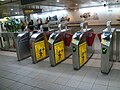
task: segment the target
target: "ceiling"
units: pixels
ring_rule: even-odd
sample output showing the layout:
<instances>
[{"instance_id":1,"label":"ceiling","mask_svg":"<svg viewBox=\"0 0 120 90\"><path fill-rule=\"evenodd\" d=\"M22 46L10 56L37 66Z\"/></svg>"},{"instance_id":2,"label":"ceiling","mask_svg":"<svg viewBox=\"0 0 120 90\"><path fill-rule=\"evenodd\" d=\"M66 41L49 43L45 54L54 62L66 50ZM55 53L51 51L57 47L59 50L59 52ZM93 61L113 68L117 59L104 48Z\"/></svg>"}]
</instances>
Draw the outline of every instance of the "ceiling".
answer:
<instances>
[{"instance_id":1,"label":"ceiling","mask_svg":"<svg viewBox=\"0 0 120 90\"><path fill-rule=\"evenodd\" d=\"M40 9L40 8L44 10L42 11L48 11L62 9L74 9L78 8L87 7L98 6L106 4L112 4L110 5L115 4L120 4L120 0L59 0L59 2L56 1L58 0L45 0L38 2L30 4L25 5L21 5L21 0L8 0L2 1L0 0L0 13L4 14L5 15L10 15L23 14L23 10L21 9L25 8L36 9Z\"/></svg>"}]
</instances>

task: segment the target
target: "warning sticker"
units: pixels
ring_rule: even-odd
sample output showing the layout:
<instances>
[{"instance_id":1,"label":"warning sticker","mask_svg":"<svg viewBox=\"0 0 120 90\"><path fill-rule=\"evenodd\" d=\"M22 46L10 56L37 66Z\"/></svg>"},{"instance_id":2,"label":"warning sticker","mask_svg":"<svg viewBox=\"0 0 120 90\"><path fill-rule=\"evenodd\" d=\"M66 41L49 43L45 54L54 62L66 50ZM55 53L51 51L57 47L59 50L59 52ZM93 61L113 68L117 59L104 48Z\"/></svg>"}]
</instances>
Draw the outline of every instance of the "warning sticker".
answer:
<instances>
[{"instance_id":1,"label":"warning sticker","mask_svg":"<svg viewBox=\"0 0 120 90\"><path fill-rule=\"evenodd\" d=\"M87 60L87 51L86 42L83 43L79 45L79 50L80 62L80 66L82 66Z\"/></svg>"},{"instance_id":2,"label":"warning sticker","mask_svg":"<svg viewBox=\"0 0 120 90\"><path fill-rule=\"evenodd\" d=\"M72 43L76 44L77 46L79 43L79 41L74 39L72 39Z\"/></svg>"},{"instance_id":3,"label":"warning sticker","mask_svg":"<svg viewBox=\"0 0 120 90\"><path fill-rule=\"evenodd\" d=\"M109 46L110 46L110 41L108 41L104 39L103 38L101 43L104 45Z\"/></svg>"},{"instance_id":4,"label":"warning sticker","mask_svg":"<svg viewBox=\"0 0 120 90\"><path fill-rule=\"evenodd\" d=\"M37 42L35 44L35 50L36 60L38 61L46 57L46 50L44 40L43 41Z\"/></svg>"},{"instance_id":5,"label":"warning sticker","mask_svg":"<svg viewBox=\"0 0 120 90\"><path fill-rule=\"evenodd\" d=\"M61 62L64 58L65 57L64 54L64 42L62 41L60 42L59 42L55 44L54 43L55 56L56 63L57 63Z\"/></svg>"},{"instance_id":6,"label":"warning sticker","mask_svg":"<svg viewBox=\"0 0 120 90\"><path fill-rule=\"evenodd\" d=\"M104 45L106 45L106 40L104 39L103 38L101 43Z\"/></svg>"}]
</instances>

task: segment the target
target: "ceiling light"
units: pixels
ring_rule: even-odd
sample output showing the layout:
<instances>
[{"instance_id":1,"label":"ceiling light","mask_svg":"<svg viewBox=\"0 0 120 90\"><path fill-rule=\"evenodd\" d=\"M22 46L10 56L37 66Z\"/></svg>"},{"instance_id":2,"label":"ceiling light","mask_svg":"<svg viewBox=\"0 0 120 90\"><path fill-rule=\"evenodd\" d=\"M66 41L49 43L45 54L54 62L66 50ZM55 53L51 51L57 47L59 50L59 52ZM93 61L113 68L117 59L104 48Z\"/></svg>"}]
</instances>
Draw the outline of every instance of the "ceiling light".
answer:
<instances>
[{"instance_id":1,"label":"ceiling light","mask_svg":"<svg viewBox=\"0 0 120 90\"><path fill-rule=\"evenodd\" d=\"M18 14L18 12L15 12L15 14Z\"/></svg>"},{"instance_id":2,"label":"ceiling light","mask_svg":"<svg viewBox=\"0 0 120 90\"><path fill-rule=\"evenodd\" d=\"M1 1L6 1L4 0L0 0Z\"/></svg>"},{"instance_id":3,"label":"ceiling light","mask_svg":"<svg viewBox=\"0 0 120 90\"><path fill-rule=\"evenodd\" d=\"M57 0L57 2L61 2L58 0Z\"/></svg>"},{"instance_id":4,"label":"ceiling light","mask_svg":"<svg viewBox=\"0 0 120 90\"><path fill-rule=\"evenodd\" d=\"M76 12L78 10L75 9L74 11Z\"/></svg>"},{"instance_id":5,"label":"ceiling light","mask_svg":"<svg viewBox=\"0 0 120 90\"><path fill-rule=\"evenodd\" d=\"M10 10L13 11L13 8Z\"/></svg>"},{"instance_id":6,"label":"ceiling light","mask_svg":"<svg viewBox=\"0 0 120 90\"><path fill-rule=\"evenodd\" d=\"M78 5L76 2L76 7Z\"/></svg>"}]
</instances>

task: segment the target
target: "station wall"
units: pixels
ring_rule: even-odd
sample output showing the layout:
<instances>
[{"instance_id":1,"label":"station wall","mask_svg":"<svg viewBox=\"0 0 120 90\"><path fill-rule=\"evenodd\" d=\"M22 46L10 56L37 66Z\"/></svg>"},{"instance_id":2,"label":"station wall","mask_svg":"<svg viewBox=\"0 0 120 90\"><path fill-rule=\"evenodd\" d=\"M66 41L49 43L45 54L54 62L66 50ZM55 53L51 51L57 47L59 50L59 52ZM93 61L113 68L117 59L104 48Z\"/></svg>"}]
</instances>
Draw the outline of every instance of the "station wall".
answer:
<instances>
[{"instance_id":1,"label":"station wall","mask_svg":"<svg viewBox=\"0 0 120 90\"><path fill-rule=\"evenodd\" d=\"M39 14L34 14L29 16L34 20L37 20L37 18L43 18L44 21L46 17L51 16L57 15L59 20L61 20L59 19L63 16L67 16L70 17L70 21L84 21L84 20L88 22L89 25L92 25L89 27L93 28L93 29L95 32L97 34L103 31L106 27L106 22L109 20L113 21L112 22L112 27L117 28L119 28L119 25L117 24L120 24L120 22L116 20L120 18L120 8L116 8L100 7L94 7L90 8L84 8L74 11L62 10L60 11L50 12ZM96 52L100 53L101 47L101 45L99 40L96 34L95 43L95 48ZM80 15L83 15L85 13L90 13L90 17L89 17L86 19L80 18Z\"/></svg>"},{"instance_id":2,"label":"station wall","mask_svg":"<svg viewBox=\"0 0 120 90\"><path fill-rule=\"evenodd\" d=\"M117 8L113 7L115 8L111 8L100 6L102 7L96 7L86 8L82 8L78 10L74 11L73 9L73 11L65 10L61 10L57 11L47 12L40 14L31 14L30 17L31 18L35 21L34 22L38 19L36 18L42 18L44 22L45 20L45 18L51 16L57 15L59 20L60 20L60 18L65 16L70 17L70 20L73 21L86 21L90 24L88 25L105 25L108 20L111 20L112 22L112 24L119 24L120 22L116 20L120 18L120 12L119 14L120 8ZM90 15L91 16L85 19L83 18L80 18L80 15L84 15L85 13L89 13Z\"/></svg>"}]
</instances>

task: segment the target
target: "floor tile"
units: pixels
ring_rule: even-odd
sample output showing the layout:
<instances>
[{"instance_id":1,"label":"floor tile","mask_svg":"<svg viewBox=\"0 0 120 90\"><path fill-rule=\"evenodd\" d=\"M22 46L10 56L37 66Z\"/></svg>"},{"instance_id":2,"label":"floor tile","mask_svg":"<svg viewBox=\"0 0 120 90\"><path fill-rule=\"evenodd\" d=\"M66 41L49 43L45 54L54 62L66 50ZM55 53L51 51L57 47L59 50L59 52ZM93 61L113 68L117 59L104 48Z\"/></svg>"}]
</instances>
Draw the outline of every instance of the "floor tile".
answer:
<instances>
[{"instance_id":1,"label":"floor tile","mask_svg":"<svg viewBox=\"0 0 120 90\"><path fill-rule=\"evenodd\" d=\"M45 60L41 62L36 64L32 64L31 58L25 60L20 62L18 62L16 57L1 55L0 54L0 58L3 60L0 60L0 90L7 90L11 89L13 90L17 90L18 88L22 90L120 90L120 71L118 67L120 65L117 63L115 63L114 67L108 75L101 74L100 67L101 60L97 58L101 58L99 54L95 54L92 59L89 60L88 63L79 70L77 71L73 70L73 68L71 62L71 58L70 58L64 62L63 62L55 67L51 67L49 64L49 60Z\"/></svg>"},{"instance_id":2,"label":"floor tile","mask_svg":"<svg viewBox=\"0 0 120 90\"><path fill-rule=\"evenodd\" d=\"M45 81L44 81L40 83L36 86L36 87L47 90L61 90L62 86L62 85L51 83L49 83Z\"/></svg>"},{"instance_id":3,"label":"floor tile","mask_svg":"<svg viewBox=\"0 0 120 90\"><path fill-rule=\"evenodd\" d=\"M63 78L61 77L57 79L54 83L61 84L61 85L65 85L68 81L70 79L66 78Z\"/></svg>"},{"instance_id":4,"label":"floor tile","mask_svg":"<svg viewBox=\"0 0 120 90\"><path fill-rule=\"evenodd\" d=\"M26 84L32 86L37 86L41 81L42 83L42 81L34 79L30 79Z\"/></svg>"},{"instance_id":5,"label":"floor tile","mask_svg":"<svg viewBox=\"0 0 120 90\"><path fill-rule=\"evenodd\" d=\"M31 90L44 90L46 89L34 88Z\"/></svg>"},{"instance_id":6,"label":"floor tile","mask_svg":"<svg viewBox=\"0 0 120 90\"><path fill-rule=\"evenodd\" d=\"M0 85L0 90L10 90L10 89L2 85Z\"/></svg>"},{"instance_id":7,"label":"floor tile","mask_svg":"<svg viewBox=\"0 0 120 90\"><path fill-rule=\"evenodd\" d=\"M25 84L29 83L27 82L33 78L26 77L23 77L23 78L18 81Z\"/></svg>"},{"instance_id":8,"label":"floor tile","mask_svg":"<svg viewBox=\"0 0 120 90\"><path fill-rule=\"evenodd\" d=\"M120 88L116 87L108 87L108 90L120 90Z\"/></svg>"},{"instance_id":9,"label":"floor tile","mask_svg":"<svg viewBox=\"0 0 120 90\"><path fill-rule=\"evenodd\" d=\"M28 74L27 77L35 78L35 77L39 75L39 72L32 72Z\"/></svg>"},{"instance_id":10,"label":"floor tile","mask_svg":"<svg viewBox=\"0 0 120 90\"><path fill-rule=\"evenodd\" d=\"M87 90L91 90L93 85L93 84L85 82L81 82L78 87L80 89Z\"/></svg>"},{"instance_id":11,"label":"floor tile","mask_svg":"<svg viewBox=\"0 0 120 90\"><path fill-rule=\"evenodd\" d=\"M13 90L17 90L23 86L24 86L24 84L16 82L17 83L15 83L9 87L9 88Z\"/></svg>"},{"instance_id":12,"label":"floor tile","mask_svg":"<svg viewBox=\"0 0 120 90\"><path fill-rule=\"evenodd\" d=\"M94 84L92 88L92 90L107 90L107 86L102 85L98 85Z\"/></svg>"},{"instance_id":13,"label":"floor tile","mask_svg":"<svg viewBox=\"0 0 120 90\"><path fill-rule=\"evenodd\" d=\"M69 80L67 84L66 85L66 86L73 87L77 88L80 83L80 81L78 80L71 80L73 79Z\"/></svg>"},{"instance_id":14,"label":"floor tile","mask_svg":"<svg viewBox=\"0 0 120 90\"><path fill-rule=\"evenodd\" d=\"M120 80L116 79L111 79L109 82L109 86L115 87L119 87L120 89Z\"/></svg>"},{"instance_id":15,"label":"floor tile","mask_svg":"<svg viewBox=\"0 0 120 90\"><path fill-rule=\"evenodd\" d=\"M76 90L76 88L67 86L64 86L60 89L63 90Z\"/></svg>"},{"instance_id":16,"label":"floor tile","mask_svg":"<svg viewBox=\"0 0 120 90\"><path fill-rule=\"evenodd\" d=\"M106 85L106 87L109 83L109 79L110 79L109 75L105 75L100 73L99 74L95 82L95 84L104 85Z\"/></svg>"},{"instance_id":17,"label":"floor tile","mask_svg":"<svg viewBox=\"0 0 120 90\"><path fill-rule=\"evenodd\" d=\"M11 80L5 79L6 80L2 81L1 85L6 86L4 87L9 87L16 82Z\"/></svg>"},{"instance_id":18,"label":"floor tile","mask_svg":"<svg viewBox=\"0 0 120 90\"><path fill-rule=\"evenodd\" d=\"M32 90L33 88L33 87L26 85L23 86L17 90Z\"/></svg>"}]
</instances>

